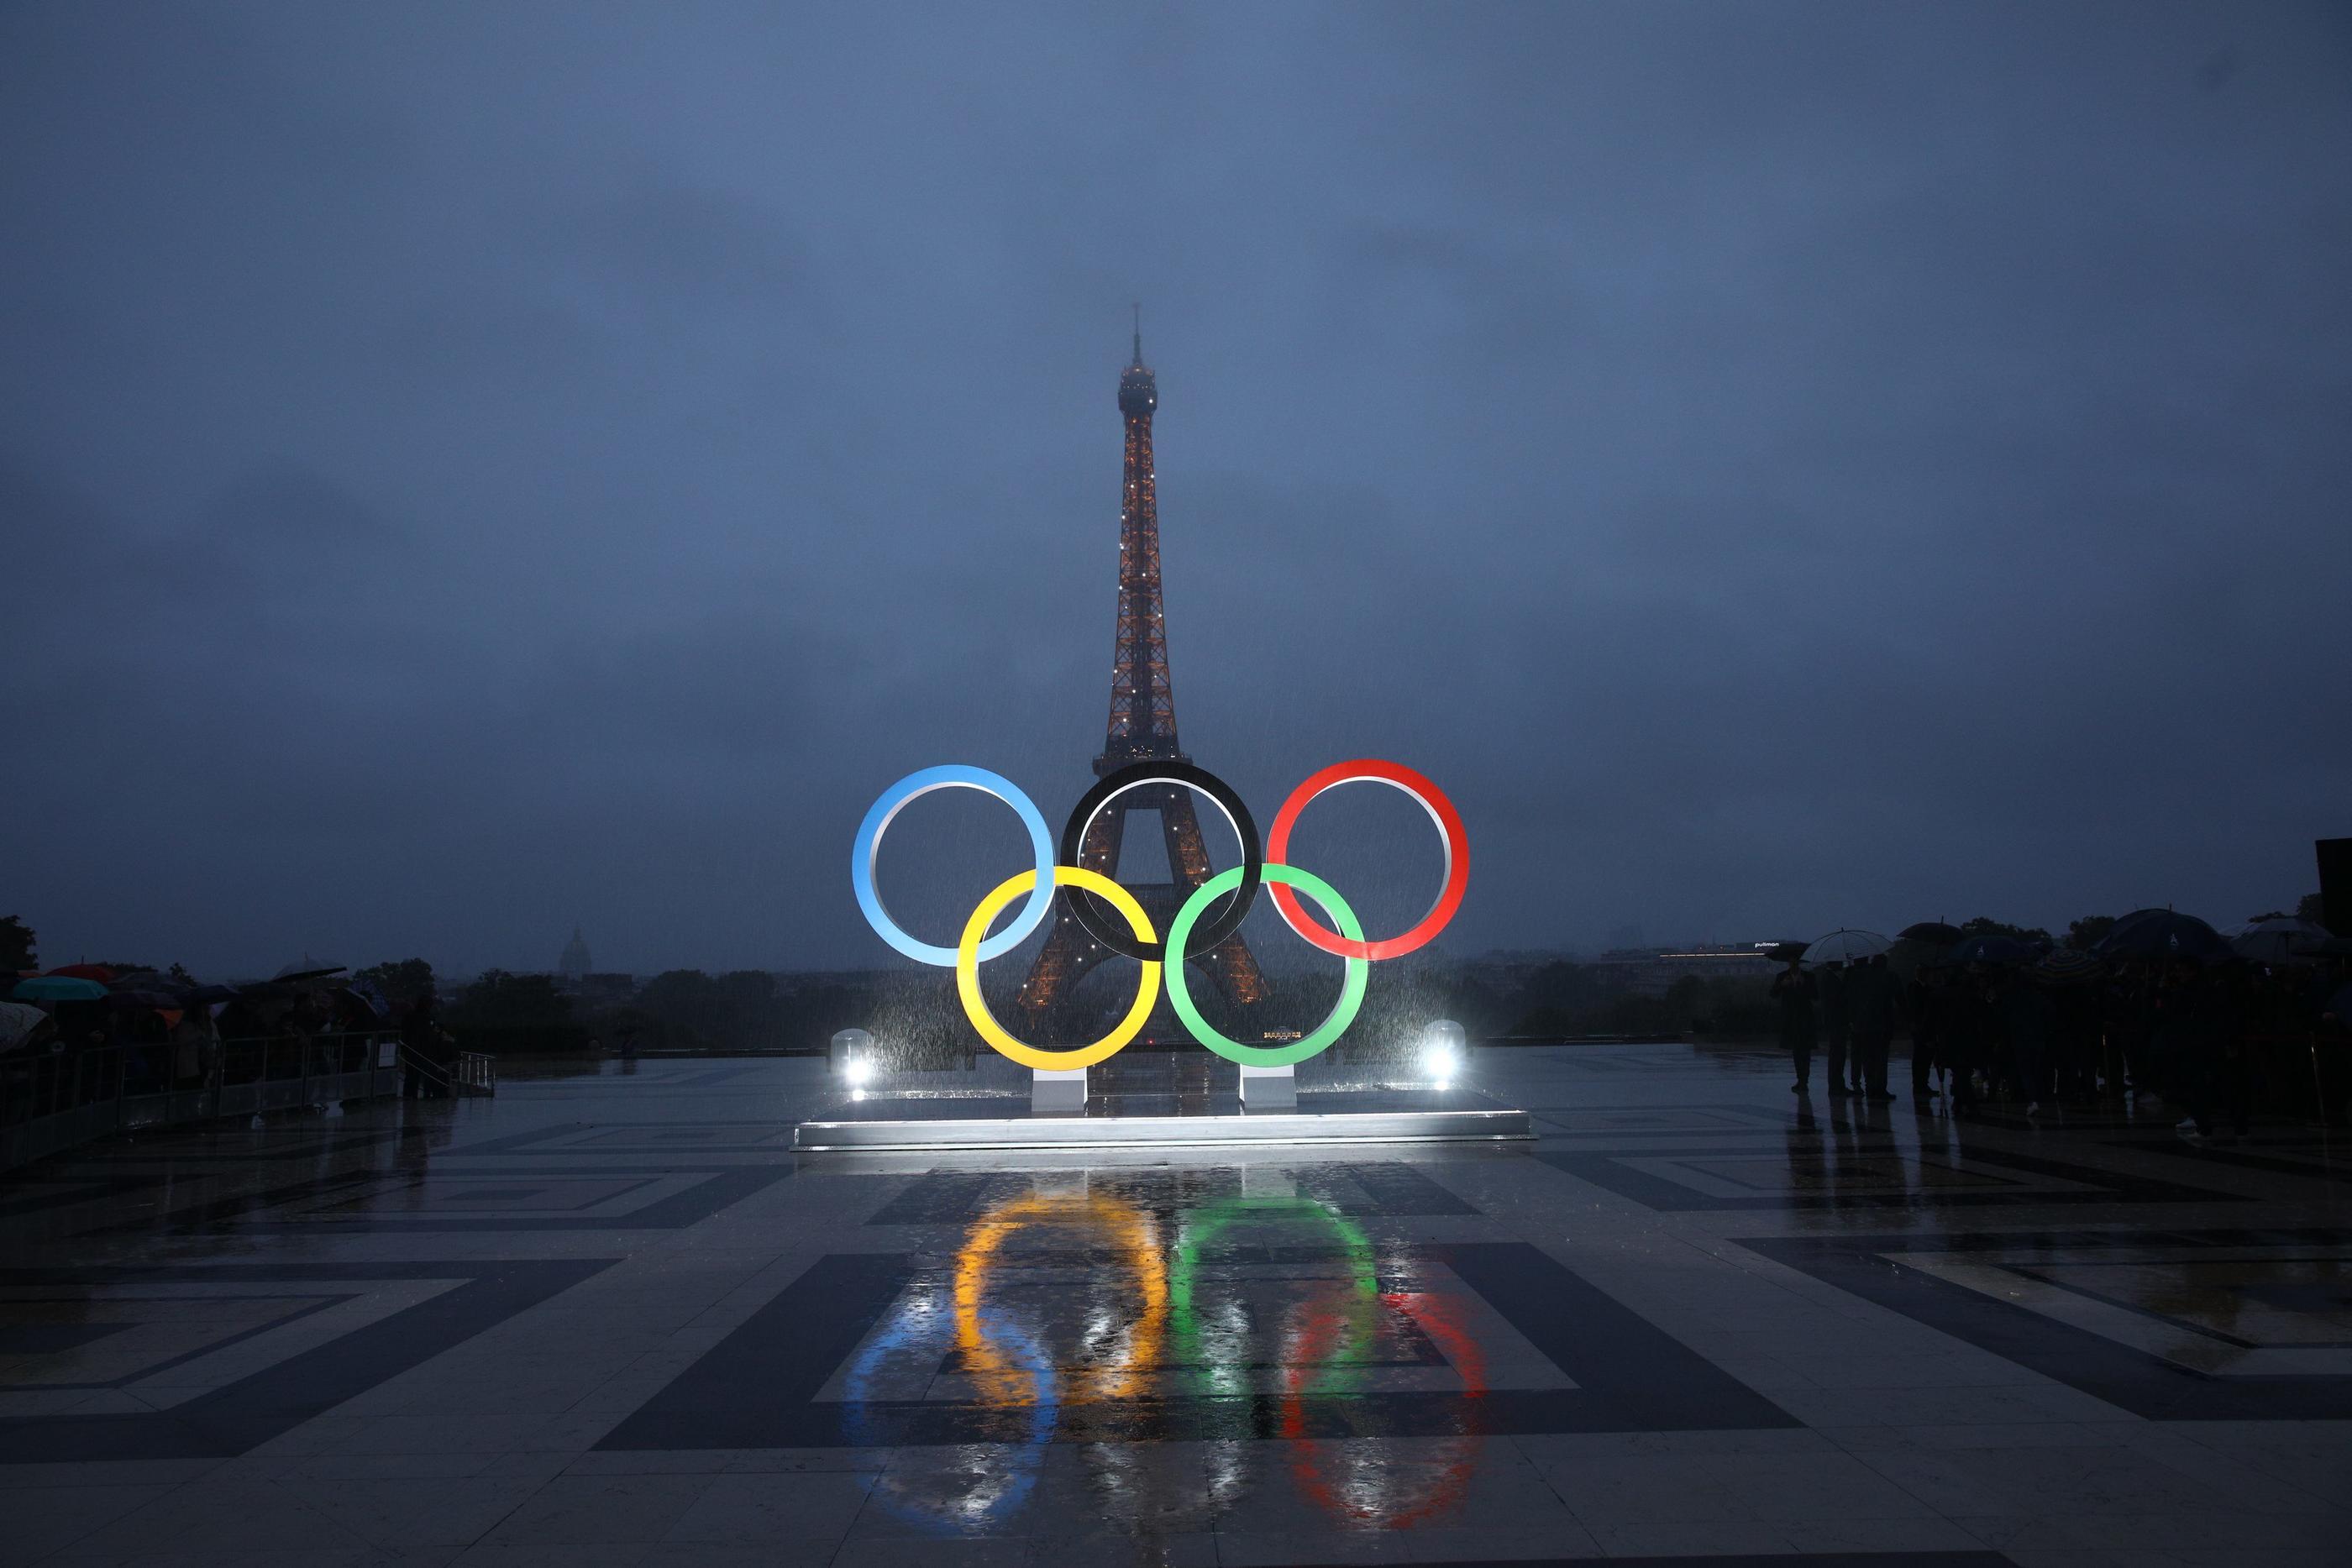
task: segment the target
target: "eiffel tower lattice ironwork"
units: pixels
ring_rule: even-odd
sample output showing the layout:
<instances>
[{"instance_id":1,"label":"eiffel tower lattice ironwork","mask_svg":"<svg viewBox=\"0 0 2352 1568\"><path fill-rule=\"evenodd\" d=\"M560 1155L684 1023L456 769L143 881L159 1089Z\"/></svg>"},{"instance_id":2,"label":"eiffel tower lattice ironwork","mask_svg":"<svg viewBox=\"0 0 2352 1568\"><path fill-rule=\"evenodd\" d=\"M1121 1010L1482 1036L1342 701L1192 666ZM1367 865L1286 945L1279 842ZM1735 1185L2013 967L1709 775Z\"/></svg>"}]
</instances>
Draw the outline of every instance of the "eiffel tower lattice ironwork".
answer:
<instances>
[{"instance_id":1,"label":"eiffel tower lattice ironwork","mask_svg":"<svg viewBox=\"0 0 2352 1568\"><path fill-rule=\"evenodd\" d=\"M1139 312L1132 361L1119 377L1118 402L1126 426L1116 645L1106 746L1092 766L1098 778L1139 761L1190 761L1179 745L1165 637L1153 457L1152 421L1157 403L1156 381L1141 357ZM1080 865L1117 877L1129 813L1145 810L1158 814L1171 877L1166 883L1129 884L1163 934L1185 897L1214 873L1204 847L1191 790L1180 785L1137 788L1114 797L1096 818L1080 850ZM1066 909L1057 913L1047 941L1020 994L1020 1005L1036 1019L1066 1005L1084 977L1112 953L1097 946ZM1269 985L1241 937L1236 936L1190 960L1212 977L1225 1002L1246 1007L1265 998ZM1146 1035L1166 1038L1178 1034L1173 1020L1154 1015Z\"/></svg>"}]
</instances>

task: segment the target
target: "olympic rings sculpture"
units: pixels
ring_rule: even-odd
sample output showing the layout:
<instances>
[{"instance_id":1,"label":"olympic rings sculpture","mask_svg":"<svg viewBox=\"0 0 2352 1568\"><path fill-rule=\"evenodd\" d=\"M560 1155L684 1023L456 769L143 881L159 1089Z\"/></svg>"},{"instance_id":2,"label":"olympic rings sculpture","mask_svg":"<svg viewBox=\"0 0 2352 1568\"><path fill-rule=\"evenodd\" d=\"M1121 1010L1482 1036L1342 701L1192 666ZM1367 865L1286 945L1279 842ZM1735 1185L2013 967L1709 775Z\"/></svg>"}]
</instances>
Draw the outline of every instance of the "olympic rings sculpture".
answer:
<instances>
[{"instance_id":1,"label":"olympic rings sculpture","mask_svg":"<svg viewBox=\"0 0 2352 1568\"><path fill-rule=\"evenodd\" d=\"M1181 761L1134 762L1099 779L1074 807L1056 845L1034 801L1003 776L972 766L947 765L920 769L890 785L867 810L852 844L852 883L860 908L877 933L896 950L921 963L955 969L960 998L973 1028L991 1047L1017 1063L1045 1071L1086 1068L1117 1054L1140 1032L1164 983L1173 1012L1197 1041L1224 1058L1245 1065L1279 1068L1316 1056L1340 1038L1361 1007L1370 962L1410 954L1433 940L1455 915L1466 887L1469 849L1461 819L1449 800L1425 776L1393 762L1360 758L1333 765L1306 779L1285 800L1261 850L1254 820L1235 791L1213 774ZM920 795L949 788L974 789L1008 805L1019 818L1031 842L1034 862L990 891L971 912L954 947L922 942L899 925L885 907L874 880L881 837L899 811ZM1440 833L1445 872L1437 896L1421 920L1395 936L1370 941L1346 901L1328 883L1286 861L1297 821L1312 800L1349 782L1377 782L1401 790L1422 807ZM1201 1015L1190 994L1182 960L1202 956L1233 936L1250 909L1263 883L1283 921L1308 944L1344 960L1340 998L1322 1022L1294 1044L1249 1046L1222 1035ZM1136 998L1115 1027L1096 1041L1065 1051L1035 1047L1012 1035L990 1012L979 986L978 965L1009 951L1038 928L1057 899L1094 942L1139 963ZM1110 801L1132 789L1174 786L1206 797L1233 828L1243 850L1243 864L1208 878L1181 904L1163 940L1140 903L1120 883L1078 863L1088 831ZM1001 931L989 929L1018 900L1021 907ZM1307 912L1299 894L1321 909L1328 926Z\"/></svg>"}]
</instances>

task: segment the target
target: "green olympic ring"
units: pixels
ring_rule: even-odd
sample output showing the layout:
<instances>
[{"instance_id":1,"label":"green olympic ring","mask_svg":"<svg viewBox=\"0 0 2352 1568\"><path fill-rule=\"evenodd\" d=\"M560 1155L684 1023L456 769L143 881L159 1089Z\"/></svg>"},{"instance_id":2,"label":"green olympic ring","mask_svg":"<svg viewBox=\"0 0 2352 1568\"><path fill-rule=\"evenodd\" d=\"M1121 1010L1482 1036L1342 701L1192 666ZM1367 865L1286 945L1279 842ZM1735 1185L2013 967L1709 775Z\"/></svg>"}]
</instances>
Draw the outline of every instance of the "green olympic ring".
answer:
<instances>
[{"instance_id":1,"label":"green olympic ring","mask_svg":"<svg viewBox=\"0 0 2352 1568\"><path fill-rule=\"evenodd\" d=\"M1336 1041L1353 1020L1363 1001L1368 979L1369 960L1350 956L1344 960L1343 989L1332 1010L1316 1030L1293 1044L1277 1047L1252 1047L1232 1040L1214 1030L1193 1005L1181 962L1167 964L1161 977L1171 1008L1194 1038L1213 1052L1240 1064L1261 1067L1284 1067L1313 1057ZM1259 870L1265 883L1291 885L1315 901L1338 925L1346 940L1361 943L1364 933L1352 911L1331 886L1311 873L1286 864L1266 862ZM1236 866L1207 879L1191 894L1171 923L1165 940L1167 952L1181 954L1194 925L1210 903L1240 886L1245 868Z\"/></svg>"}]
</instances>

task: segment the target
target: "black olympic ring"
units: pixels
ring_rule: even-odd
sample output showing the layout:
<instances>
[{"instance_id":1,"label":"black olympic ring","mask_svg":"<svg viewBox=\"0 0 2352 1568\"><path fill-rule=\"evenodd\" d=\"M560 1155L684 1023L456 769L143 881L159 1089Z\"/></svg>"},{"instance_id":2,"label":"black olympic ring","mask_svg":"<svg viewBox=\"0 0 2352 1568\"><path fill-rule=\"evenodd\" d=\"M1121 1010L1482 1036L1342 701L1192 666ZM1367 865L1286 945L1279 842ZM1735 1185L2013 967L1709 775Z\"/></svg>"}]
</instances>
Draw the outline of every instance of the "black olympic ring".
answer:
<instances>
[{"instance_id":1,"label":"black olympic ring","mask_svg":"<svg viewBox=\"0 0 2352 1568\"><path fill-rule=\"evenodd\" d=\"M1115 796L1148 784L1163 783L1187 788L1205 796L1223 811L1239 839L1244 857L1240 887L1225 902L1225 908L1197 926L1183 956L1199 957L1223 943L1238 930L1255 899L1262 882L1263 852L1253 819L1240 796L1220 778L1188 763L1150 759L1128 765L1100 779L1077 803L1065 827L1060 844L1060 863L1079 867L1085 835L1105 805ZM1165 942L1142 943L1118 920L1111 918L1093 895L1066 886L1058 891L1065 906L1092 939L1121 956L1147 962L1165 962Z\"/></svg>"}]
</instances>

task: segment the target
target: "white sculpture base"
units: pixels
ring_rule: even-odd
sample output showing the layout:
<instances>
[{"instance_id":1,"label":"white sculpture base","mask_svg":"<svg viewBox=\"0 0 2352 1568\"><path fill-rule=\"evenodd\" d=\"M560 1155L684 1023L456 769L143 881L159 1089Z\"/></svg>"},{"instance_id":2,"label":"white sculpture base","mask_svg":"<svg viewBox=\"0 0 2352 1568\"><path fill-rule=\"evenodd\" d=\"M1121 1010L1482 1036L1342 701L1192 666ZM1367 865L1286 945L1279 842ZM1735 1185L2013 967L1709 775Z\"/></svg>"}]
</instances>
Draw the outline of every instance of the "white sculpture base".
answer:
<instances>
[{"instance_id":1,"label":"white sculpture base","mask_svg":"<svg viewBox=\"0 0 2352 1568\"><path fill-rule=\"evenodd\" d=\"M1083 1114L1087 1100L1087 1070L1081 1068L1063 1071L1033 1070L1032 1114Z\"/></svg>"},{"instance_id":2,"label":"white sculpture base","mask_svg":"<svg viewBox=\"0 0 2352 1568\"><path fill-rule=\"evenodd\" d=\"M1292 1066L1263 1067L1244 1063L1240 1065L1239 1094L1245 1113L1296 1112L1297 1103L1295 1071Z\"/></svg>"}]
</instances>

